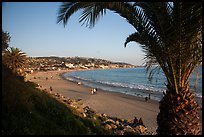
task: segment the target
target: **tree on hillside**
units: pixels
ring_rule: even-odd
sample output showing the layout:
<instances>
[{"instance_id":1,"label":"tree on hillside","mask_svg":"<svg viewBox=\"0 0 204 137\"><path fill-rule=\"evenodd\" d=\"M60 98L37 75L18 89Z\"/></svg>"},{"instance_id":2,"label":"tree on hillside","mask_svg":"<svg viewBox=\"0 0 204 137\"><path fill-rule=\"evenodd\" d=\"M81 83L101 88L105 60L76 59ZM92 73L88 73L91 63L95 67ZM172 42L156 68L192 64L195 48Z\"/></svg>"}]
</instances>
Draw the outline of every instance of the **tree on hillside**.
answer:
<instances>
[{"instance_id":1,"label":"tree on hillside","mask_svg":"<svg viewBox=\"0 0 204 137\"><path fill-rule=\"evenodd\" d=\"M195 100L195 95L189 90L189 82L188 80L191 74L202 61L202 3L194 2L65 2L60 6L57 21L59 23L67 24L69 17L79 10L83 11L78 21L92 28L99 19L99 17L105 14L107 9L115 12L127 20L136 30L136 32L128 36L125 43L125 46L132 41L139 43L145 53L146 65L147 70L151 67L150 78L157 70L162 69L167 79L167 86L166 94L160 102L160 111L157 117L158 126L157 131L158 134L169 134L173 135L188 134L193 134L195 135L200 134L201 129L201 125L198 112L199 107L197 102Z\"/></svg>"},{"instance_id":2,"label":"tree on hillside","mask_svg":"<svg viewBox=\"0 0 204 137\"><path fill-rule=\"evenodd\" d=\"M7 67L11 69L13 73L19 75L23 75L23 71L24 69L23 67L25 66L27 58L25 53L20 50L20 49L12 47L9 48L9 49L5 51L5 53L2 57L2 61Z\"/></svg>"},{"instance_id":3,"label":"tree on hillside","mask_svg":"<svg viewBox=\"0 0 204 137\"><path fill-rule=\"evenodd\" d=\"M11 38L8 32L4 32L2 29L2 52L4 52L9 46L10 38Z\"/></svg>"}]
</instances>

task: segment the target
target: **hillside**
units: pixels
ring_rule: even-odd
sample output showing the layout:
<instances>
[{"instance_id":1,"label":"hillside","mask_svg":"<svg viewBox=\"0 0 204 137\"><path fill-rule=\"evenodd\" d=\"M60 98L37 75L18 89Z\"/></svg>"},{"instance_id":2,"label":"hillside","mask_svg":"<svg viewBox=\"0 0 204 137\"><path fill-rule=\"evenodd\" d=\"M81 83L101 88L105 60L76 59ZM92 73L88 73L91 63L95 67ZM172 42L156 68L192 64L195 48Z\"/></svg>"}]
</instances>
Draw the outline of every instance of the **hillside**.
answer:
<instances>
[{"instance_id":1,"label":"hillside","mask_svg":"<svg viewBox=\"0 0 204 137\"><path fill-rule=\"evenodd\" d=\"M52 56L50 57L29 57L26 69L29 70L42 70L42 71L62 69L89 69L100 68L104 69L111 68L132 68L137 66L135 66L127 63L119 62L114 62L102 59L91 58L79 57L58 57Z\"/></svg>"},{"instance_id":2,"label":"hillside","mask_svg":"<svg viewBox=\"0 0 204 137\"><path fill-rule=\"evenodd\" d=\"M2 135L61 135L65 135L73 134L71 135L79 134L77 135L88 134L111 134L103 129L105 128L100 127L98 122L83 118L78 116L76 112L62 103L57 100L46 93L41 91L36 88L36 84L31 82L24 82L23 78L12 75L9 69L5 68L2 64L2 125Z\"/></svg>"}]
</instances>

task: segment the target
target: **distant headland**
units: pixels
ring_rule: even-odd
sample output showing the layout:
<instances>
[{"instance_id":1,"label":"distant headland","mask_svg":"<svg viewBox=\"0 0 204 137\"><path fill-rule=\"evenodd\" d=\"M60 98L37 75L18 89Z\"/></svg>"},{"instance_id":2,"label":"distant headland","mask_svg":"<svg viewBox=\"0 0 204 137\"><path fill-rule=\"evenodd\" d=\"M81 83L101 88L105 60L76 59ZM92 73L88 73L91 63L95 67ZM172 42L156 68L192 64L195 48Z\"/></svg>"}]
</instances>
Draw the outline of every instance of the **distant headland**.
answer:
<instances>
[{"instance_id":1,"label":"distant headland","mask_svg":"<svg viewBox=\"0 0 204 137\"><path fill-rule=\"evenodd\" d=\"M102 59L93 58L81 57L63 57L52 56L48 57L29 57L28 60L27 67L25 68L27 72L38 71L58 70L71 69L101 69L118 68L131 68L140 67L131 64L120 62L115 62Z\"/></svg>"}]
</instances>

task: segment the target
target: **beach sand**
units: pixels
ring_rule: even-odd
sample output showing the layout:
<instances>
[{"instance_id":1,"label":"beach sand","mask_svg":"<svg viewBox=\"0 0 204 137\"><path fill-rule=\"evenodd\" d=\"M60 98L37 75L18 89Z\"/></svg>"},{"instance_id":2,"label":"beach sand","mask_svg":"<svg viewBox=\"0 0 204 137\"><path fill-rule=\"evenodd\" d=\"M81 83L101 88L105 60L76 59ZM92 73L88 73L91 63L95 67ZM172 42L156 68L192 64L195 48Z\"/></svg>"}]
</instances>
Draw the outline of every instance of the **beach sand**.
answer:
<instances>
[{"instance_id":1,"label":"beach sand","mask_svg":"<svg viewBox=\"0 0 204 137\"><path fill-rule=\"evenodd\" d=\"M81 102L90 107L94 110L99 113L104 113L110 116L112 116L120 118L133 120L135 115L138 119L142 118L144 124L148 129L151 133L152 132L156 133L157 124L156 120L159 112L159 105L158 101L152 100L145 101L145 99L143 98L133 96L120 93L113 92L109 92L98 89L96 94L91 95L91 88L83 85L79 85L76 83L70 81L64 80L64 79L60 77L60 74L65 72L69 72L69 70L63 70L59 71L36 72L28 75L26 79L34 82L41 85L43 89L50 90L50 86L51 86L53 90L51 91L54 93L58 93L62 94L62 95L72 99L81 99ZM46 77L48 78L46 81Z\"/></svg>"}]
</instances>

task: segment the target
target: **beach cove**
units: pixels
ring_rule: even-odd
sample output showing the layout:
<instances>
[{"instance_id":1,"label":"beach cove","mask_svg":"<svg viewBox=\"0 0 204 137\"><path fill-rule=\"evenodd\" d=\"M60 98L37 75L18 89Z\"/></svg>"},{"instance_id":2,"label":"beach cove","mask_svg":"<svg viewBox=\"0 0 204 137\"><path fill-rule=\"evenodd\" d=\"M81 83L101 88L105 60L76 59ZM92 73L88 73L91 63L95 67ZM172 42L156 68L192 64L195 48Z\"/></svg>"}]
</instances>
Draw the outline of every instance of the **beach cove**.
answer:
<instances>
[{"instance_id":1,"label":"beach cove","mask_svg":"<svg viewBox=\"0 0 204 137\"><path fill-rule=\"evenodd\" d=\"M133 120L135 116L138 118L142 118L143 121L145 126L147 127L150 132L156 132L157 124L156 119L159 112L159 105L158 101L152 100L145 101L144 98L113 92L109 92L98 89L97 94L92 95L91 92L91 88L86 86L77 84L77 83L66 80L60 76L62 75L62 74L67 72L76 71L74 70L63 70L59 71L36 72L35 72L27 76L26 79L36 83L40 85L42 89L50 90L50 85L52 88L52 93L59 93L66 97L77 100L80 99L82 103L83 103L99 113L104 113L110 116L114 116L120 118Z\"/></svg>"}]
</instances>

